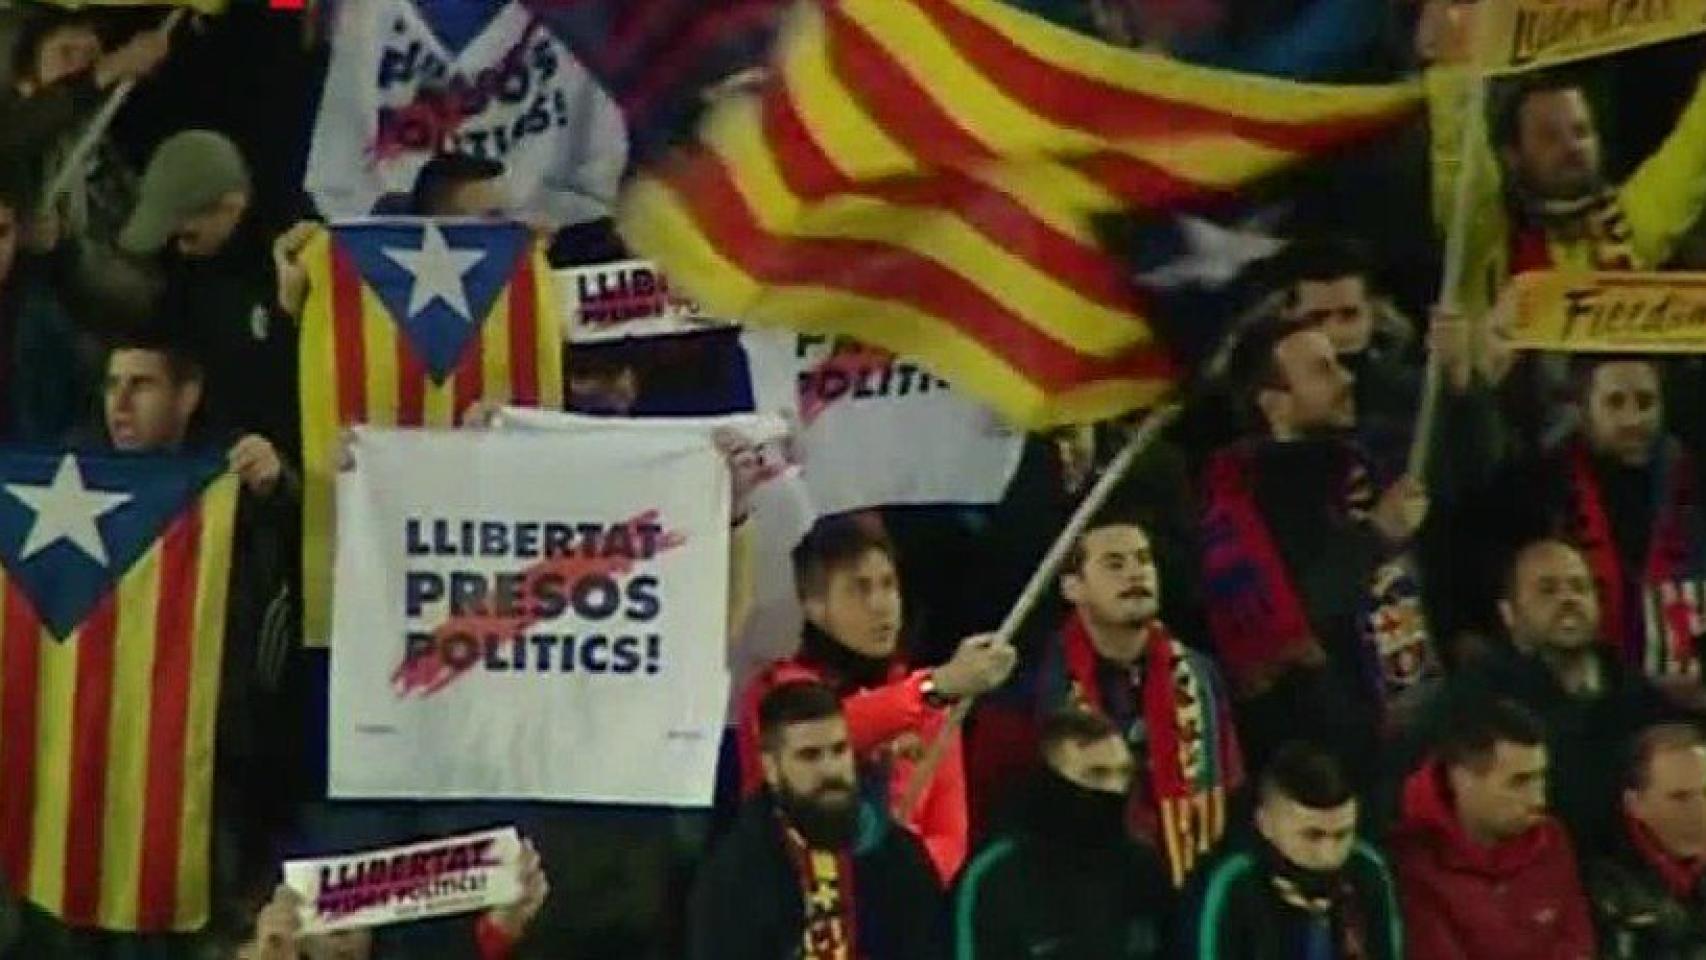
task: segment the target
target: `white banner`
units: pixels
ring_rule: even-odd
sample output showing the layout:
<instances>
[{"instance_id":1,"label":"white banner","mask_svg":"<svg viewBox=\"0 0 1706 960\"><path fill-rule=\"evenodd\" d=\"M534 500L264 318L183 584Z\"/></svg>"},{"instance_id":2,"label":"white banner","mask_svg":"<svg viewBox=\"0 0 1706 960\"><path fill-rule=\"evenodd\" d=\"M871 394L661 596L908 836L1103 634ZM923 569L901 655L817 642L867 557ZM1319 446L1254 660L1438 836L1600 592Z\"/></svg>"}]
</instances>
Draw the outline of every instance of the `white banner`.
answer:
<instances>
[{"instance_id":1,"label":"white banner","mask_svg":"<svg viewBox=\"0 0 1706 960\"><path fill-rule=\"evenodd\" d=\"M517 0L490 5L494 12L482 28L453 49L411 0L362 0L338 4L332 37L332 54L311 146L305 185L323 216L341 219L369 214L382 195L410 193L420 168L434 153L453 152L500 160L505 166L508 212L528 222L555 227L608 216L627 157L626 125L617 105L571 52Z\"/></svg>"},{"instance_id":2,"label":"white banner","mask_svg":"<svg viewBox=\"0 0 1706 960\"><path fill-rule=\"evenodd\" d=\"M673 288L661 270L652 261L636 259L560 269L556 271L557 285L564 302L565 338L573 343L589 343L694 333L732 324L704 317L695 303Z\"/></svg>"},{"instance_id":3,"label":"white banner","mask_svg":"<svg viewBox=\"0 0 1706 960\"><path fill-rule=\"evenodd\" d=\"M331 684L331 794L337 798L522 799L698 806L710 803L728 680L724 659L728 570L729 476L722 457L703 428L686 427L643 434L356 430L352 470L340 477Z\"/></svg>"},{"instance_id":4,"label":"white banner","mask_svg":"<svg viewBox=\"0 0 1706 960\"><path fill-rule=\"evenodd\" d=\"M818 515L795 460L786 423L776 416L738 415L698 418L623 419L548 412L530 408L506 408L499 417L500 428L596 431L680 429L683 425L708 431L728 430L742 436L762 465L759 484L750 497L748 526L753 589L750 612L743 630L731 645L728 663L732 677L731 696L738 696L750 678L773 661L791 656L796 650L804 622L795 591L791 550L814 525Z\"/></svg>"},{"instance_id":5,"label":"white banner","mask_svg":"<svg viewBox=\"0 0 1706 960\"><path fill-rule=\"evenodd\" d=\"M798 424L800 455L808 487L819 510L826 514L890 505L985 504L1000 500L1018 467L1023 451L1024 435L1007 427L991 410L958 393L917 364L859 344L814 335L748 330L742 337L750 360L756 408L763 412L784 412Z\"/></svg>"},{"instance_id":6,"label":"white banner","mask_svg":"<svg viewBox=\"0 0 1706 960\"><path fill-rule=\"evenodd\" d=\"M523 846L515 829L507 828L352 854L285 862L283 867L284 883L301 898L301 931L304 935L414 921L513 904L522 894L519 872Z\"/></svg>"}]
</instances>

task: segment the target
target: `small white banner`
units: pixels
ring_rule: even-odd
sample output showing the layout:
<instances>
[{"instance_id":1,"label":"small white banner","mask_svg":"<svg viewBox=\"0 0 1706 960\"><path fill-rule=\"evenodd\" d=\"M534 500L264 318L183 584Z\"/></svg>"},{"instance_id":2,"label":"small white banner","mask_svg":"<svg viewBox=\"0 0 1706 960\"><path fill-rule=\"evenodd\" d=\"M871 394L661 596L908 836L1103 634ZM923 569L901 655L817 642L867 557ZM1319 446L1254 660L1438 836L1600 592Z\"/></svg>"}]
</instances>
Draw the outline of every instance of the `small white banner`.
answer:
<instances>
[{"instance_id":1,"label":"small white banner","mask_svg":"<svg viewBox=\"0 0 1706 960\"><path fill-rule=\"evenodd\" d=\"M649 260L636 259L560 269L554 274L564 303L565 337L572 343L582 344L693 333L733 325L704 317L697 305L682 293L673 289L663 271Z\"/></svg>"},{"instance_id":2,"label":"small white banner","mask_svg":"<svg viewBox=\"0 0 1706 960\"><path fill-rule=\"evenodd\" d=\"M309 934L414 921L508 905L522 896L520 879L521 841L514 827L346 855L289 861L284 864L284 881L301 899L302 933Z\"/></svg>"},{"instance_id":3,"label":"small white banner","mask_svg":"<svg viewBox=\"0 0 1706 960\"><path fill-rule=\"evenodd\" d=\"M331 793L337 798L522 799L702 807L710 805L728 678L724 663L729 549L729 473L708 432L688 427L643 432L356 430L351 471L340 477L331 685Z\"/></svg>"}]
</instances>

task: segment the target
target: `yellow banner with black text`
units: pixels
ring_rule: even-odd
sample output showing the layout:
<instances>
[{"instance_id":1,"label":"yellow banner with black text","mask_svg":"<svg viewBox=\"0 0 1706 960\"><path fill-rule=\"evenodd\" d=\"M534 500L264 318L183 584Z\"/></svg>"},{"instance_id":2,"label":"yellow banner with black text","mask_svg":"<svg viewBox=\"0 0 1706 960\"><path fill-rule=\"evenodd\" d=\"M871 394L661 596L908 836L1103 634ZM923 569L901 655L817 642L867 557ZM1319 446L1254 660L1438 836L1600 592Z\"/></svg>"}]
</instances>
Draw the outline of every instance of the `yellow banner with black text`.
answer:
<instances>
[{"instance_id":1,"label":"yellow banner with black text","mask_svg":"<svg viewBox=\"0 0 1706 960\"><path fill-rule=\"evenodd\" d=\"M1706 0L1507 0L1489 4L1480 31L1480 62L1490 74L1512 73L1613 54L1706 31Z\"/></svg>"},{"instance_id":2,"label":"yellow banner with black text","mask_svg":"<svg viewBox=\"0 0 1706 960\"><path fill-rule=\"evenodd\" d=\"M1654 272L1645 273L1549 271L1523 274L1515 282L1515 313L1506 330L1512 345L1518 349L1569 352L1599 352L1661 354L1706 353L1706 273Z\"/></svg>"}]
</instances>

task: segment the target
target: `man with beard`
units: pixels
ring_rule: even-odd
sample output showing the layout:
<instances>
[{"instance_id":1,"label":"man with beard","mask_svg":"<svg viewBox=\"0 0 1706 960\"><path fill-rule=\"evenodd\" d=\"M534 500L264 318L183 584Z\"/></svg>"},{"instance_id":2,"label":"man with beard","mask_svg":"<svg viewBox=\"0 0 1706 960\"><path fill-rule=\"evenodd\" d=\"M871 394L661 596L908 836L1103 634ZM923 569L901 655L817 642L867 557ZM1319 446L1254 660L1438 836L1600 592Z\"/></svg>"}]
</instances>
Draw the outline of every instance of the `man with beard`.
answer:
<instances>
[{"instance_id":1,"label":"man with beard","mask_svg":"<svg viewBox=\"0 0 1706 960\"><path fill-rule=\"evenodd\" d=\"M794 552L796 585L806 622L798 655L770 666L751 681L742 699L738 736L743 788L749 795L762 784L760 705L773 686L803 679L825 682L843 698L853 749L883 807L898 812L924 748L942 729L952 703L1000 687L1016 662L1013 648L986 634L965 639L947 663L931 669L910 670L898 655L903 612L894 549L886 537L851 518L825 518L804 537ZM956 874L968 850L968 818L961 745L956 733L936 773L902 823L923 841L944 885Z\"/></svg>"},{"instance_id":2,"label":"man with beard","mask_svg":"<svg viewBox=\"0 0 1706 960\"><path fill-rule=\"evenodd\" d=\"M1126 798L1134 779L1133 757L1121 732L1100 714L1070 708L1051 715L1041 730L1041 751L1045 764L1031 783L1011 823L970 862L958 885L955 911L957 955L961 960L1002 960L1045 956L1095 958L1102 960L1151 960L1161 957L1172 892L1154 853L1128 840L1123 821Z\"/></svg>"},{"instance_id":3,"label":"man with beard","mask_svg":"<svg viewBox=\"0 0 1706 960\"><path fill-rule=\"evenodd\" d=\"M1377 851L1356 839L1359 805L1347 777L1332 756L1308 745L1295 742L1283 745L1259 780L1254 839L1249 848L1229 855L1206 872L1187 915L1190 956L1208 960L1396 960L1403 955L1393 879Z\"/></svg>"},{"instance_id":4,"label":"man with beard","mask_svg":"<svg viewBox=\"0 0 1706 960\"><path fill-rule=\"evenodd\" d=\"M849 724L835 690L812 680L782 682L766 692L757 709L764 789L745 804L738 819L699 872L690 908L689 960L757 960L778 957L823 960L945 960L947 954L941 928L943 895L922 846L912 835L860 801Z\"/></svg>"},{"instance_id":5,"label":"man with beard","mask_svg":"<svg viewBox=\"0 0 1706 960\"><path fill-rule=\"evenodd\" d=\"M1478 491L1454 525L1479 532L1482 542L1556 535L1575 544L1582 552L1593 575L1603 616L1603 638L1625 665L1667 686L1681 699L1700 696L1701 655L1696 642L1706 627L1706 517L1702 513L1698 460L1693 453L1667 431L1659 366L1647 358L1614 356L1579 359L1575 370L1576 394L1584 418L1575 436L1552 454L1505 466L1485 489Z\"/></svg>"},{"instance_id":6,"label":"man with beard","mask_svg":"<svg viewBox=\"0 0 1706 960\"><path fill-rule=\"evenodd\" d=\"M1473 5L1446 0L1432 0L1417 39L1424 58L1437 62L1425 75L1430 107L1436 221L1450 224L1459 174L1471 161L1477 164L1462 304L1471 310L1490 307L1507 278L1524 272L1559 267L1605 270L1637 270L1663 268L1706 207L1706 87L1697 88L1666 141L1619 186L1605 182L1603 147L1594 112L1581 83L1570 75L1554 72L1525 75L1494 91L1489 143L1465 143L1464 98L1474 73L1463 61Z\"/></svg>"},{"instance_id":7,"label":"man with beard","mask_svg":"<svg viewBox=\"0 0 1706 960\"><path fill-rule=\"evenodd\" d=\"M1706 956L1706 809L1706 739L1696 727L1660 724L1642 732L1633 744L1627 789L1623 796L1623 828L1605 856L1590 865L1587 882L1600 920L1601 957L1611 960L1700 960Z\"/></svg>"},{"instance_id":8,"label":"man with beard","mask_svg":"<svg viewBox=\"0 0 1706 960\"><path fill-rule=\"evenodd\" d=\"M1178 887L1225 833L1227 802L1243 784L1243 763L1224 685L1209 658L1178 641L1160 618L1159 576L1149 538L1134 518L1108 513L1091 522L1066 559L1060 591L1073 608L1056 641L1046 650L1040 678L1040 706L1049 711L1068 705L1105 715L1125 736L1139 764L1128 814L1133 834L1152 845L1167 862L1172 883Z\"/></svg>"},{"instance_id":9,"label":"man with beard","mask_svg":"<svg viewBox=\"0 0 1706 960\"><path fill-rule=\"evenodd\" d=\"M1411 960L1459 960L1499 957L1508 960L1588 960L1595 956L1594 933L1579 878L1575 851L1563 826L1546 814L1547 753L1544 727L1532 713L1506 700L1477 704L1456 713L1432 756L1405 784L1402 822L1391 845L1402 900L1407 957Z\"/></svg>"},{"instance_id":10,"label":"man with beard","mask_svg":"<svg viewBox=\"0 0 1706 960\"><path fill-rule=\"evenodd\" d=\"M1245 749L1258 768L1284 738L1310 740L1334 750L1357 782L1373 771L1385 689L1377 655L1363 635L1377 571L1399 554L1420 526L1428 503L1415 479L1402 476L1378 493L1365 457L1349 435L1357 423L1353 381L1324 332L1297 321L1274 318L1251 327L1234 352L1231 374L1262 423L1263 435L1219 450L1207 462L1204 480L1203 573L1214 651L1233 688Z\"/></svg>"},{"instance_id":11,"label":"man with beard","mask_svg":"<svg viewBox=\"0 0 1706 960\"><path fill-rule=\"evenodd\" d=\"M1460 674L1425 712L1415 735L1425 741L1449 724L1452 715L1489 698L1511 699L1537 714L1544 724L1550 761L1549 806L1583 848L1596 848L1613 828L1625 746L1638 730L1676 716L1656 689L1639 674L1626 668L1601 638L1600 603L1588 564L1574 547L1556 539L1541 539L1525 544L1513 555L1498 608L1510 642Z\"/></svg>"}]
</instances>

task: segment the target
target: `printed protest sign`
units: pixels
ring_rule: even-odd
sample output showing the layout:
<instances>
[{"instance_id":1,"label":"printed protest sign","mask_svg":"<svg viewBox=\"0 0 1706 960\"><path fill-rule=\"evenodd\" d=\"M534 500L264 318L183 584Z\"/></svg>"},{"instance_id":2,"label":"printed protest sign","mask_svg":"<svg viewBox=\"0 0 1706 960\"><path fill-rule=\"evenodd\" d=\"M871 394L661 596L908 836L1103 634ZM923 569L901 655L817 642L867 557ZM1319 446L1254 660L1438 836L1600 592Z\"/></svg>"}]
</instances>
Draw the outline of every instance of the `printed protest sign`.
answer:
<instances>
[{"instance_id":1,"label":"printed protest sign","mask_svg":"<svg viewBox=\"0 0 1706 960\"><path fill-rule=\"evenodd\" d=\"M331 217L353 217L371 213L378 200L410 195L420 168L436 153L460 153L502 162L509 210L554 227L608 216L627 157L626 124L615 102L555 34L521 0L484 4L417 4L412 0L362 0L338 4L332 35L332 53L304 181L320 212Z\"/></svg>"},{"instance_id":2,"label":"printed protest sign","mask_svg":"<svg viewBox=\"0 0 1706 960\"><path fill-rule=\"evenodd\" d=\"M723 660L728 578L729 477L721 455L700 428L613 435L496 431L394 431L364 428L355 431L352 470L340 477L332 660L331 789L333 797L502 798L696 806L709 804L728 680Z\"/></svg>"},{"instance_id":3,"label":"printed protest sign","mask_svg":"<svg viewBox=\"0 0 1706 960\"><path fill-rule=\"evenodd\" d=\"M1638 273L1548 271L1525 274L1516 279L1517 313L1506 334L1516 348L1568 352L1618 352L1660 354L1706 353L1706 274L1659 272Z\"/></svg>"},{"instance_id":4,"label":"printed protest sign","mask_svg":"<svg viewBox=\"0 0 1706 960\"><path fill-rule=\"evenodd\" d=\"M626 260L560 269L555 275L564 300L565 334L569 342L583 344L701 332L725 324L704 317L695 303L674 287L658 267L648 260Z\"/></svg>"},{"instance_id":5,"label":"printed protest sign","mask_svg":"<svg viewBox=\"0 0 1706 960\"><path fill-rule=\"evenodd\" d=\"M522 845L515 828L507 828L345 855L289 861L283 865L284 883L301 897L301 933L311 934L421 920L507 905L521 897L520 868Z\"/></svg>"},{"instance_id":6,"label":"printed protest sign","mask_svg":"<svg viewBox=\"0 0 1706 960\"><path fill-rule=\"evenodd\" d=\"M1706 31L1706 0L1503 0L1485 5L1485 23L1480 43L1481 62L1495 73L1523 71L1616 53Z\"/></svg>"},{"instance_id":7,"label":"printed protest sign","mask_svg":"<svg viewBox=\"0 0 1706 960\"><path fill-rule=\"evenodd\" d=\"M750 359L757 410L786 413L798 423L800 456L814 503L827 514L887 505L964 504L992 503L1000 500L1020 462L1025 437L1000 421L993 411L961 394L916 363L858 343L813 335L748 329L742 337Z\"/></svg>"}]
</instances>

